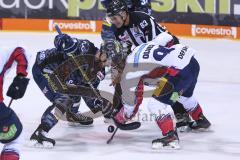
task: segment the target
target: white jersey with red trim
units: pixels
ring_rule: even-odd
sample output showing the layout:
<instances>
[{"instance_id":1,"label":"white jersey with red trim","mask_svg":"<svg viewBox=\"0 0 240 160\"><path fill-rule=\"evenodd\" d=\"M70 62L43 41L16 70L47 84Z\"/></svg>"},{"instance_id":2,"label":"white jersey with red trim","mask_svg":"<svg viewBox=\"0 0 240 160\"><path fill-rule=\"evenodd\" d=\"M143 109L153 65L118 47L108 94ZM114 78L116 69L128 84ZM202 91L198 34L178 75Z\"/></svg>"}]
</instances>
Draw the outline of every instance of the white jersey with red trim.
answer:
<instances>
[{"instance_id":1,"label":"white jersey with red trim","mask_svg":"<svg viewBox=\"0 0 240 160\"><path fill-rule=\"evenodd\" d=\"M188 65L191 59L194 55L195 54L195 50L187 46L180 44L175 45L169 48L157 45L155 43L149 42L150 43L145 43L135 48L133 52L127 57L127 63L133 63L134 67L140 67L140 65L145 64L158 64L160 68L161 66L170 67L181 70L182 69Z\"/></svg>"},{"instance_id":2,"label":"white jersey with red trim","mask_svg":"<svg viewBox=\"0 0 240 160\"><path fill-rule=\"evenodd\" d=\"M187 66L190 62L195 52L192 48L179 44L173 46L169 48L157 45L152 42L148 42L150 43L145 43L135 48L133 52L127 56L125 68L124 68L121 79L121 85L123 92L122 97L123 103L132 106L136 105L138 103L140 104L141 102L136 102L136 93L131 90L131 88L136 88L133 90L138 91L139 85L143 83L147 85L155 86L160 78L165 75L177 76L179 72Z\"/></svg>"}]
</instances>

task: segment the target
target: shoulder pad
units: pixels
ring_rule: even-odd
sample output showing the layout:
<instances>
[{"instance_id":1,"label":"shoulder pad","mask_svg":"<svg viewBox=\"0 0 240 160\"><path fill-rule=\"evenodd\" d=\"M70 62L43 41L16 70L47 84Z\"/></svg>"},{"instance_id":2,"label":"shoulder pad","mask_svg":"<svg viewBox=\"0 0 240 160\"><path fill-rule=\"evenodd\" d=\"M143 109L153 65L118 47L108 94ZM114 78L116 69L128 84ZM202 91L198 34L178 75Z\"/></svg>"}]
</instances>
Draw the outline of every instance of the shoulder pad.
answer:
<instances>
[{"instance_id":1,"label":"shoulder pad","mask_svg":"<svg viewBox=\"0 0 240 160\"><path fill-rule=\"evenodd\" d=\"M44 50L38 52L37 55L37 59L38 63L40 63L46 59L51 56L55 56L54 55L58 54L56 49L54 48L50 49Z\"/></svg>"},{"instance_id":2,"label":"shoulder pad","mask_svg":"<svg viewBox=\"0 0 240 160\"><path fill-rule=\"evenodd\" d=\"M79 44L78 48L79 46L79 51L81 54L85 54L89 51L91 42L88 40L81 40L80 39Z\"/></svg>"}]
</instances>

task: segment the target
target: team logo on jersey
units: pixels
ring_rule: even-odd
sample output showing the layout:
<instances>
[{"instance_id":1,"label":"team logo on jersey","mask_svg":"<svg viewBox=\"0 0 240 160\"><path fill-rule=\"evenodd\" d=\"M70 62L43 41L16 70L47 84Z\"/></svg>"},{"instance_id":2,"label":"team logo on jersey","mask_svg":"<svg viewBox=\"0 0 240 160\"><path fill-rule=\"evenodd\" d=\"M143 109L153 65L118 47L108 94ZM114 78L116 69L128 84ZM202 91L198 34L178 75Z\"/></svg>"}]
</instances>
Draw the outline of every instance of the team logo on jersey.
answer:
<instances>
[{"instance_id":1,"label":"team logo on jersey","mask_svg":"<svg viewBox=\"0 0 240 160\"><path fill-rule=\"evenodd\" d=\"M48 91L47 87L46 87L42 90L42 91L45 95Z\"/></svg>"},{"instance_id":2,"label":"team logo on jersey","mask_svg":"<svg viewBox=\"0 0 240 160\"><path fill-rule=\"evenodd\" d=\"M12 125L8 127L6 126L5 126L2 128L3 132L0 131L0 140L6 140L4 141L9 140L10 140L15 136L17 132L17 128L15 124L12 124Z\"/></svg>"},{"instance_id":3,"label":"team logo on jersey","mask_svg":"<svg viewBox=\"0 0 240 160\"><path fill-rule=\"evenodd\" d=\"M2 132L3 131L4 133L8 132L9 128L8 126L3 126Z\"/></svg>"}]
</instances>

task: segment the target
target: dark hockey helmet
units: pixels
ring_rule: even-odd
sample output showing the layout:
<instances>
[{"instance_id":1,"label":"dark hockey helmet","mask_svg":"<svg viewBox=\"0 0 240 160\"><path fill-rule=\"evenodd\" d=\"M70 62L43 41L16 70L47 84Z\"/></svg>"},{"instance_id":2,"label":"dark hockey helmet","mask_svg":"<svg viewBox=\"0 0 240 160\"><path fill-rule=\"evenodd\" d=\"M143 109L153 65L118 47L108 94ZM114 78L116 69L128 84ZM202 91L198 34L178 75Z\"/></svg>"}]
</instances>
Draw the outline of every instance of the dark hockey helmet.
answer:
<instances>
[{"instance_id":1,"label":"dark hockey helmet","mask_svg":"<svg viewBox=\"0 0 240 160\"><path fill-rule=\"evenodd\" d=\"M104 8L107 9L112 0L101 0L101 3Z\"/></svg>"},{"instance_id":2,"label":"dark hockey helmet","mask_svg":"<svg viewBox=\"0 0 240 160\"><path fill-rule=\"evenodd\" d=\"M101 45L100 52L101 54L104 53L107 55L107 58L113 59L117 57L122 55L122 45L116 40L108 39L110 40L105 40Z\"/></svg>"},{"instance_id":3,"label":"dark hockey helmet","mask_svg":"<svg viewBox=\"0 0 240 160\"><path fill-rule=\"evenodd\" d=\"M56 36L54 40L54 45L58 51L62 51L68 54L69 53L74 53L72 52L76 51L77 47L76 39L73 38L66 34L60 34Z\"/></svg>"},{"instance_id":4,"label":"dark hockey helmet","mask_svg":"<svg viewBox=\"0 0 240 160\"><path fill-rule=\"evenodd\" d=\"M122 11L124 11L128 12L128 8L126 3L122 0L113 0L109 5L107 9L107 16L109 17L117 15Z\"/></svg>"}]
</instances>

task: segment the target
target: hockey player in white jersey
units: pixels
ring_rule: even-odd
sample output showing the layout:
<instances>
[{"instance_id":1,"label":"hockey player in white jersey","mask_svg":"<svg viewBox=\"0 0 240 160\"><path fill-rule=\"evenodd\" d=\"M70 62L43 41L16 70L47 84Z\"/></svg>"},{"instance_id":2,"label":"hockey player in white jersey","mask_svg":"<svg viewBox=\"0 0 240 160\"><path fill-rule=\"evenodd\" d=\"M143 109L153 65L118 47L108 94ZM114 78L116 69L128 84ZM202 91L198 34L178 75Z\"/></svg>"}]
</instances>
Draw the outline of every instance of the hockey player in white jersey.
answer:
<instances>
[{"instance_id":1,"label":"hockey player in white jersey","mask_svg":"<svg viewBox=\"0 0 240 160\"><path fill-rule=\"evenodd\" d=\"M194 121L189 125L193 129L205 129L210 127L210 123L203 114L202 109L196 98L192 95L196 84L200 68L199 64L194 56L195 52L192 48L180 44L174 45L168 48L166 47L160 46L153 42L145 43L135 48L133 52L126 56L124 54L120 44L115 41L111 46L115 46L110 49L105 49L105 51L112 61L117 58L119 63L119 57L125 57L125 65L121 76L119 79L123 91L122 95L123 105L121 109L117 113L113 114L114 120L120 123L125 123L134 117L137 112L142 101L145 96L144 85L156 85L155 89L150 92L150 99L147 107L151 114L157 115L155 121L162 132L163 138L156 139L152 141L152 146L154 149L165 148L179 148L178 137L175 127L174 117L166 106L167 105L172 105L177 102L180 102L191 116ZM129 79L128 75L134 72L135 69L140 77ZM166 91L166 86L170 84L173 87ZM106 42L103 46L108 46L111 42ZM135 91L132 91L131 88L135 88ZM111 47L104 47L107 48Z\"/></svg>"}]
</instances>

